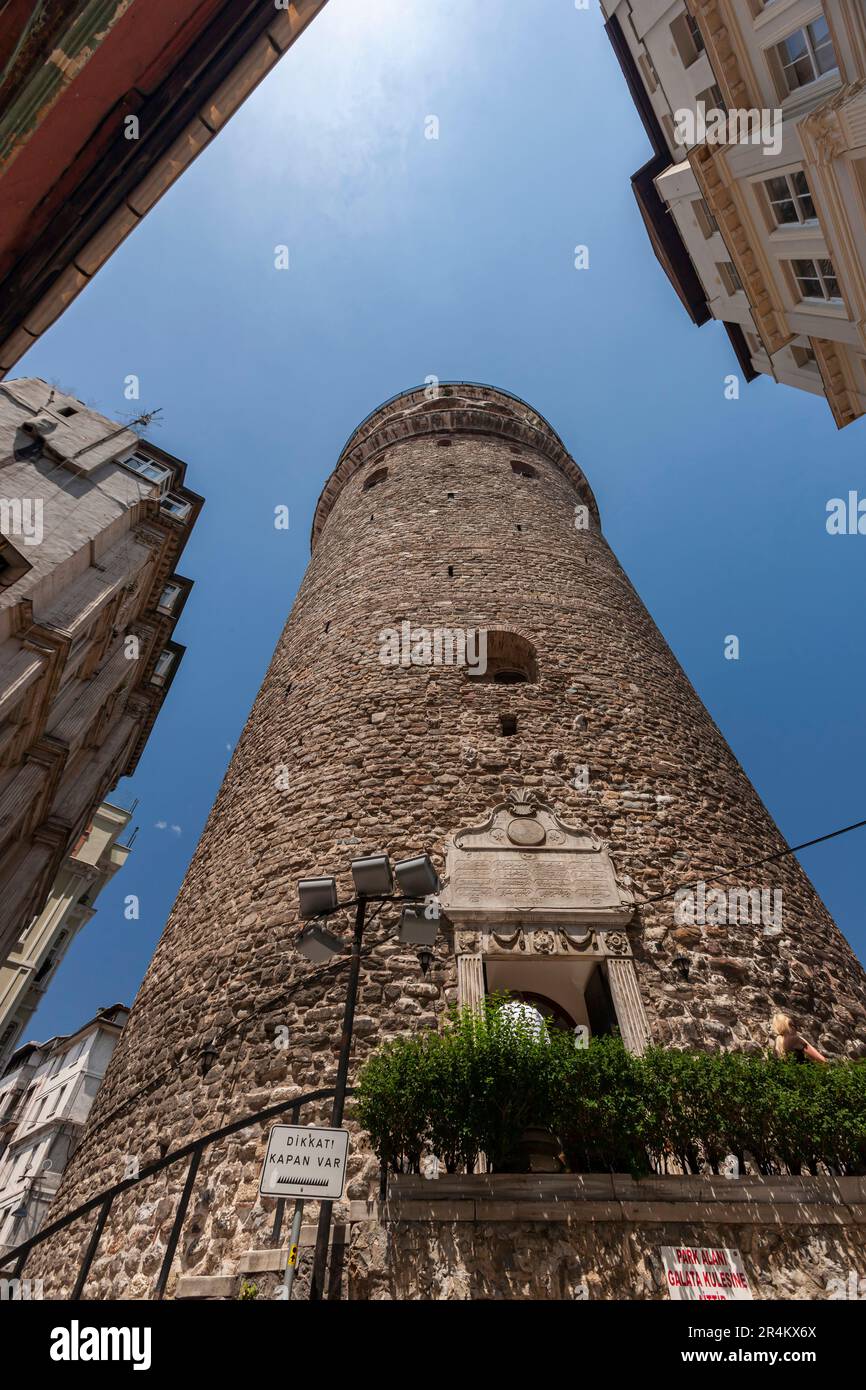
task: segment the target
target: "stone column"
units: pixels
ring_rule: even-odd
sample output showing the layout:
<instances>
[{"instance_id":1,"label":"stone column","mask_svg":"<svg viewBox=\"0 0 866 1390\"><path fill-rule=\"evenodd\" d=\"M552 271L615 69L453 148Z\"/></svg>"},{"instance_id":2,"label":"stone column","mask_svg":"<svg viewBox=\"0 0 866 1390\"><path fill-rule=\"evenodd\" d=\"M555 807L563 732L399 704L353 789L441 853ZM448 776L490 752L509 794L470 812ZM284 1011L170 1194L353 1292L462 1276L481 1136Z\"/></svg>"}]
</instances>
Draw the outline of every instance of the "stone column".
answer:
<instances>
[{"instance_id":1,"label":"stone column","mask_svg":"<svg viewBox=\"0 0 866 1390\"><path fill-rule=\"evenodd\" d=\"M479 1011L485 995L482 954L457 954L457 965L458 1006Z\"/></svg>"},{"instance_id":2,"label":"stone column","mask_svg":"<svg viewBox=\"0 0 866 1390\"><path fill-rule=\"evenodd\" d=\"M650 1039L650 1031L639 989L633 959L608 959L608 981L623 1041L628 1050L639 1055L643 1053Z\"/></svg>"}]
</instances>

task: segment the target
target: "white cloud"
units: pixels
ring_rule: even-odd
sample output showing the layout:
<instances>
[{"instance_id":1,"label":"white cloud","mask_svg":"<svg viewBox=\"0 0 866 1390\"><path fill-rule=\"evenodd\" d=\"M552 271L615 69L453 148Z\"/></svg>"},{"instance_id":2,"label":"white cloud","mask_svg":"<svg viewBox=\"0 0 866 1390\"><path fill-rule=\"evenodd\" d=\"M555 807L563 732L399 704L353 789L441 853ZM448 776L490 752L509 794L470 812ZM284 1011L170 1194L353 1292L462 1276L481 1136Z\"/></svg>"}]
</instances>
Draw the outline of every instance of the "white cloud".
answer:
<instances>
[{"instance_id":1,"label":"white cloud","mask_svg":"<svg viewBox=\"0 0 866 1390\"><path fill-rule=\"evenodd\" d=\"M182 826L173 823L169 824L166 820L158 820L153 826L158 830L163 831L168 830L179 837L182 833Z\"/></svg>"}]
</instances>

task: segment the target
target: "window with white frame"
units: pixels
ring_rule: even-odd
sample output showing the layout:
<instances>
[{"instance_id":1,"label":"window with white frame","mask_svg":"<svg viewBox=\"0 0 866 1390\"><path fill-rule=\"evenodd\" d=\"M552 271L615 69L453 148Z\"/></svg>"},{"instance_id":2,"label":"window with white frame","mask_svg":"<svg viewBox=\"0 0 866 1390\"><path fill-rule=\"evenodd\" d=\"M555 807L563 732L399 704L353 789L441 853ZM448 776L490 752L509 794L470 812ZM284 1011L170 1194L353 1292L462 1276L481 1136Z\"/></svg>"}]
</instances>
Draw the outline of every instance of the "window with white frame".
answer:
<instances>
[{"instance_id":1,"label":"window with white frame","mask_svg":"<svg viewBox=\"0 0 866 1390\"><path fill-rule=\"evenodd\" d=\"M793 259L787 263L802 300L821 301L839 303L843 301L832 262L828 259Z\"/></svg>"},{"instance_id":2,"label":"window with white frame","mask_svg":"<svg viewBox=\"0 0 866 1390\"><path fill-rule=\"evenodd\" d=\"M170 485L173 476L170 469L143 454L137 452L121 462L124 467L158 485L161 493L165 492Z\"/></svg>"},{"instance_id":3,"label":"window with white frame","mask_svg":"<svg viewBox=\"0 0 866 1390\"><path fill-rule=\"evenodd\" d=\"M811 23L799 28L769 51L774 59L775 75L782 96L786 95L817 80L824 75L838 69L838 63L828 25L826 19L822 15Z\"/></svg>"},{"instance_id":4,"label":"window with white frame","mask_svg":"<svg viewBox=\"0 0 866 1390\"><path fill-rule=\"evenodd\" d=\"M813 201L804 170L796 170L792 172L767 178L762 181L772 219L776 226L802 225L812 223L817 220Z\"/></svg>"},{"instance_id":5,"label":"window with white frame","mask_svg":"<svg viewBox=\"0 0 866 1390\"><path fill-rule=\"evenodd\" d=\"M165 648L158 658L154 669L153 680L161 682L165 680L172 668L175 658L175 653Z\"/></svg>"},{"instance_id":6,"label":"window with white frame","mask_svg":"<svg viewBox=\"0 0 866 1390\"><path fill-rule=\"evenodd\" d=\"M161 505L162 509L166 511L179 520L184 520L189 515L191 508L191 504L178 497L170 494L162 498Z\"/></svg>"},{"instance_id":7,"label":"window with white frame","mask_svg":"<svg viewBox=\"0 0 866 1390\"><path fill-rule=\"evenodd\" d=\"M717 269L724 288L726 292L729 296L741 291L743 287L737 272L732 262L726 261L717 264Z\"/></svg>"},{"instance_id":8,"label":"window with white frame","mask_svg":"<svg viewBox=\"0 0 866 1390\"><path fill-rule=\"evenodd\" d=\"M168 612L172 612L181 593L181 587L177 584L173 582L168 582L164 587L157 606L161 610Z\"/></svg>"}]
</instances>

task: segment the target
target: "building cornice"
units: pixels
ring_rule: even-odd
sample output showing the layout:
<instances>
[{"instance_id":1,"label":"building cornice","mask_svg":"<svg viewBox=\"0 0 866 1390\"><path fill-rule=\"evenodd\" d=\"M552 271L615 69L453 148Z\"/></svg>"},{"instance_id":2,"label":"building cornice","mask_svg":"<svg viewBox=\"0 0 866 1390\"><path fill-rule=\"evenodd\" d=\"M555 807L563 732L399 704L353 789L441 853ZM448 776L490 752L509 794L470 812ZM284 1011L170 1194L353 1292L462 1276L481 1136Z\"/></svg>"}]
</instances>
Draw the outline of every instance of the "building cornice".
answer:
<instances>
[{"instance_id":1,"label":"building cornice","mask_svg":"<svg viewBox=\"0 0 866 1390\"><path fill-rule=\"evenodd\" d=\"M826 397L838 428L843 428L863 414L857 395L848 379L845 354L838 343L827 339L812 337L810 341L819 369Z\"/></svg>"},{"instance_id":2,"label":"building cornice","mask_svg":"<svg viewBox=\"0 0 866 1390\"><path fill-rule=\"evenodd\" d=\"M699 187L718 225L727 249L745 291L756 327L767 351L770 356L791 341L794 335L788 327L783 309L772 281L766 276L754 249L755 243L738 202L735 189L726 178L724 155L728 146L700 144L689 150L688 159Z\"/></svg>"},{"instance_id":3,"label":"building cornice","mask_svg":"<svg viewBox=\"0 0 866 1390\"><path fill-rule=\"evenodd\" d=\"M735 45L733 36L737 34L737 19L732 14L728 0L685 0L686 6L698 25L710 65L729 108L750 108L761 104L754 94L759 90L754 75L744 67Z\"/></svg>"}]
</instances>

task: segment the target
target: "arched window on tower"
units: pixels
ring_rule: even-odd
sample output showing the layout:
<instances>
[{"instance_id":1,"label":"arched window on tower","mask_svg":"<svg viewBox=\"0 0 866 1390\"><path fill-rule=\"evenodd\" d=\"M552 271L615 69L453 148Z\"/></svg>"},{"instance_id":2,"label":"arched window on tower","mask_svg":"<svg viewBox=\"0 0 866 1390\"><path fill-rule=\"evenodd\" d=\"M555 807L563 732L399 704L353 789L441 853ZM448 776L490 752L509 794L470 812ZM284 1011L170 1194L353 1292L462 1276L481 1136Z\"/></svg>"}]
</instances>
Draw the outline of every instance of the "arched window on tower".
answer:
<instances>
[{"instance_id":1,"label":"arched window on tower","mask_svg":"<svg viewBox=\"0 0 866 1390\"><path fill-rule=\"evenodd\" d=\"M510 685L537 683L539 676L536 652L532 644L519 634L510 631L486 630L486 670L481 674L467 674L467 680L478 683Z\"/></svg>"}]
</instances>

